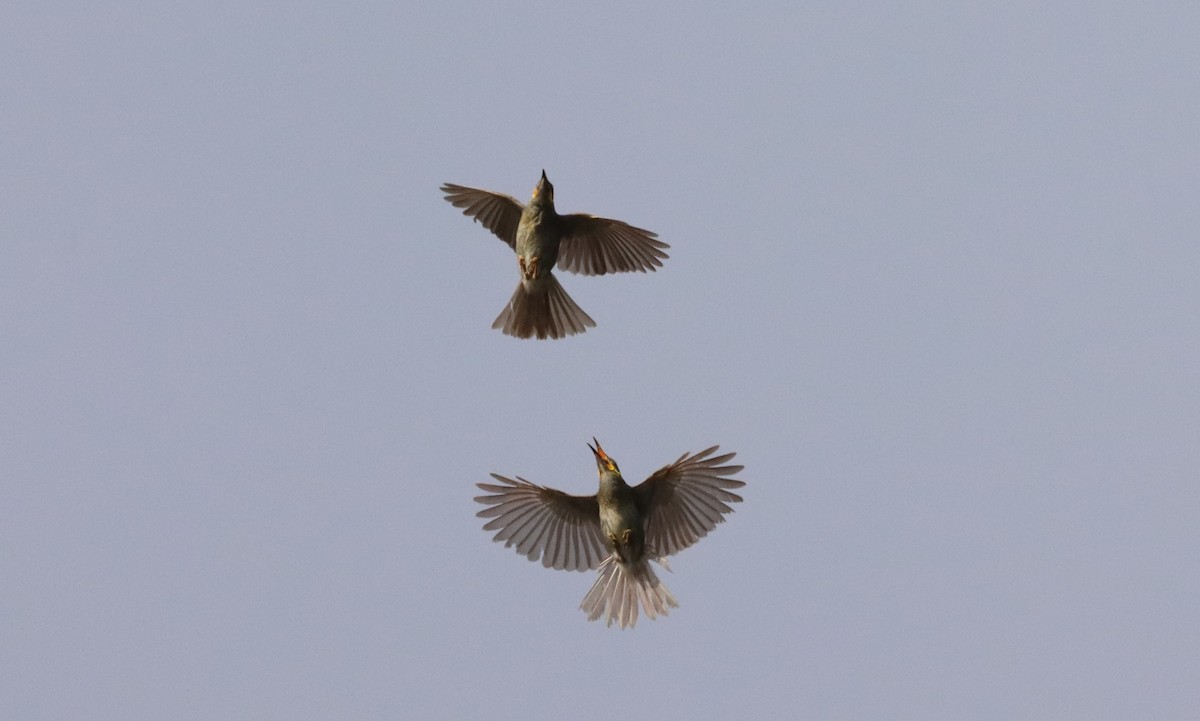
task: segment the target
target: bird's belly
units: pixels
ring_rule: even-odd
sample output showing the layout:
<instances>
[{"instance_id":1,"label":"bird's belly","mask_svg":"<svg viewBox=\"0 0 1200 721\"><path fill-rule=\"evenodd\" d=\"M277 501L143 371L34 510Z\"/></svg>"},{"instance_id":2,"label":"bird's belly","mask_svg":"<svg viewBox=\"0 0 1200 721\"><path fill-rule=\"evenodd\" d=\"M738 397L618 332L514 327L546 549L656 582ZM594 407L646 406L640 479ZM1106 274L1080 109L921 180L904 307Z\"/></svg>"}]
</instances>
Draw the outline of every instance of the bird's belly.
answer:
<instances>
[{"instance_id":1,"label":"bird's belly","mask_svg":"<svg viewBox=\"0 0 1200 721\"><path fill-rule=\"evenodd\" d=\"M601 503L600 512L600 520L606 543L622 563L636 563L642 560L644 553L644 536L641 518L633 502L614 503Z\"/></svg>"},{"instance_id":2,"label":"bird's belly","mask_svg":"<svg viewBox=\"0 0 1200 721\"><path fill-rule=\"evenodd\" d=\"M536 267L539 275L550 271L556 263L559 247L558 240L549 229L538 226L519 228L515 245L516 254L527 263L535 258L537 259Z\"/></svg>"},{"instance_id":3,"label":"bird's belly","mask_svg":"<svg viewBox=\"0 0 1200 721\"><path fill-rule=\"evenodd\" d=\"M641 526L637 522L637 512L633 504L612 504L610 505L602 505L600 509L600 520L602 529L606 535L611 534L620 534L626 530L635 530L635 526Z\"/></svg>"}]
</instances>

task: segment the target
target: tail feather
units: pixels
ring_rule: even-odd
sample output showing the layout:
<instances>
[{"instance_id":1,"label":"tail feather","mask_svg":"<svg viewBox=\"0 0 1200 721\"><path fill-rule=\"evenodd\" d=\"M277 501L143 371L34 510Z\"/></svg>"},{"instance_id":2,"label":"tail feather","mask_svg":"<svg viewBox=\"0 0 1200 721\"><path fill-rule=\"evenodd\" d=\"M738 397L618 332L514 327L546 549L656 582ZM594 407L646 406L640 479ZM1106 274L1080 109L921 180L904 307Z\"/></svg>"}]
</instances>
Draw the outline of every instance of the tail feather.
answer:
<instances>
[{"instance_id":1,"label":"tail feather","mask_svg":"<svg viewBox=\"0 0 1200 721\"><path fill-rule=\"evenodd\" d=\"M615 622L620 628L633 627L638 619L640 605L646 616L652 619L667 615L670 607L679 607L676 599L658 578L648 561L642 561L630 567L623 564L613 554L601 563L597 579L581 603L581 607L588 615L588 620L596 620L604 616L608 627Z\"/></svg>"},{"instance_id":2,"label":"tail feather","mask_svg":"<svg viewBox=\"0 0 1200 721\"><path fill-rule=\"evenodd\" d=\"M553 274L547 273L527 285L525 281L520 282L510 300L493 324L493 328L502 330L505 334L521 338L555 339L583 332L589 327L595 327L595 323L569 296Z\"/></svg>"}]
</instances>

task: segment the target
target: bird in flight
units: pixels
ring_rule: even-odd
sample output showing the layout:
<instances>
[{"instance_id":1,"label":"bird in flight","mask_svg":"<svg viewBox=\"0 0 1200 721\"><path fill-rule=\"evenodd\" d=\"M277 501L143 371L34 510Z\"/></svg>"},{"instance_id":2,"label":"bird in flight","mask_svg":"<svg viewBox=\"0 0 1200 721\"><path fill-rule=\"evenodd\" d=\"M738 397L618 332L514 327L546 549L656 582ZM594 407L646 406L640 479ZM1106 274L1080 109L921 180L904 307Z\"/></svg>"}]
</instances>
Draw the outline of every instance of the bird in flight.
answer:
<instances>
[{"instance_id":1,"label":"bird in flight","mask_svg":"<svg viewBox=\"0 0 1200 721\"><path fill-rule=\"evenodd\" d=\"M543 172L528 204L524 205L508 195L446 183L441 188L446 200L506 242L517 254L520 281L509 302L494 322L492 327L519 338L556 339L582 332L596 324L568 295L552 272L556 266L571 272L587 275L602 275L615 272L654 271L668 257L664 250L670 247L657 239L657 234L620 221L583 214L558 215L554 206L554 187Z\"/></svg>"},{"instance_id":2,"label":"bird in flight","mask_svg":"<svg viewBox=\"0 0 1200 721\"><path fill-rule=\"evenodd\" d=\"M664 559L692 545L715 528L732 509L728 504L743 501L733 490L746 484L731 477L743 470L743 465L729 464L735 453L716 454L718 445L694 454L685 454L634 487L626 483L617 464L594 439L592 449L599 475L599 491L593 496L577 496L534 484L519 477L512 479L492 473L496 484L480 483L476 485L487 494L474 499L487 507L476 514L489 520L482 528L497 532L493 540L515 547L518 553L549 568L582 571L599 568L599 576L580 604L590 621L605 617L608 626L633 627L639 617L639 606L650 619L666 613L679 604L648 563L653 560L665 566Z\"/></svg>"}]
</instances>

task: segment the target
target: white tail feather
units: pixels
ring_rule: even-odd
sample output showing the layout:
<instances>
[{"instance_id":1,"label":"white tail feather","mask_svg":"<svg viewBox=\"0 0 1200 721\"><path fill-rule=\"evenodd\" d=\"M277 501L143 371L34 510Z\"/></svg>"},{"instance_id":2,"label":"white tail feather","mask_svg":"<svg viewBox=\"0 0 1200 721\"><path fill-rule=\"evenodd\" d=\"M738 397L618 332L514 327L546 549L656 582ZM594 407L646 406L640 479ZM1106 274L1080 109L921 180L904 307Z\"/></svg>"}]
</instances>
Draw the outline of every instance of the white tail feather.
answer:
<instances>
[{"instance_id":1,"label":"white tail feather","mask_svg":"<svg viewBox=\"0 0 1200 721\"><path fill-rule=\"evenodd\" d=\"M658 578L648 561L644 560L631 566L623 565L613 554L599 565L599 576L581 603L581 607L588 615L588 620L596 620L605 615L608 627L615 622L620 628L634 627L638 618L640 605L647 617L654 618L667 615L670 607L679 607L676 599Z\"/></svg>"}]
</instances>

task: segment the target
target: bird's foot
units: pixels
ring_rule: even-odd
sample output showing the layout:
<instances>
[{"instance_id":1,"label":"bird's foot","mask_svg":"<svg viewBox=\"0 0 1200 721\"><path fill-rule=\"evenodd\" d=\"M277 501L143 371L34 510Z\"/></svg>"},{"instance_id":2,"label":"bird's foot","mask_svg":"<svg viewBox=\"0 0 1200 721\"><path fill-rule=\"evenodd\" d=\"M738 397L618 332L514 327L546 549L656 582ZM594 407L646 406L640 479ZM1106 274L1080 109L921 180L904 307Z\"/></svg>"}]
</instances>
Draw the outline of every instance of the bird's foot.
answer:
<instances>
[{"instance_id":1,"label":"bird's foot","mask_svg":"<svg viewBox=\"0 0 1200 721\"><path fill-rule=\"evenodd\" d=\"M633 538L632 529L625 529L622 534L621 543L626 546L631 545Z\"/></svg>"},{"instance_id":2,"label":"bird's foot","mask_svg":"<svg viewBox=\"0 0 1200 721\"><path fill-rule=\"evenodd\" d=\"M622 546L616 533L611 532L607 534L610 549L619 561L623 563L626 562L626 555Z\"/></svg>"},{"instance_id":3,"label":"bird's foot","mask_svg":"<svg viewBox=\"0 0 1200 721\"><path fill-rule=\"evenodd\" d=\"M521 267L524 278L528 280L534 280L538 275L538 263L539 259L536 255L527 260L521 259Z\"/></svg>"}]
</instances>

